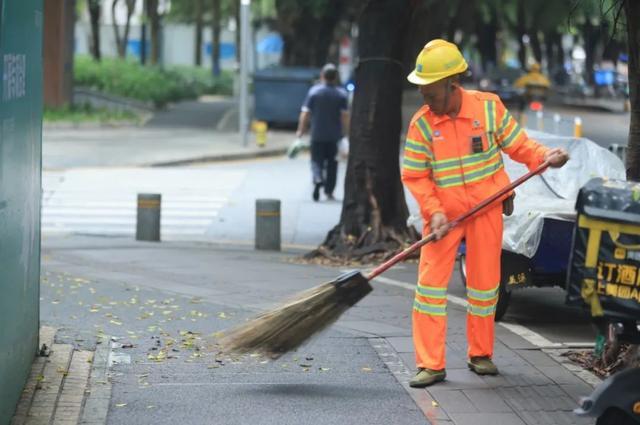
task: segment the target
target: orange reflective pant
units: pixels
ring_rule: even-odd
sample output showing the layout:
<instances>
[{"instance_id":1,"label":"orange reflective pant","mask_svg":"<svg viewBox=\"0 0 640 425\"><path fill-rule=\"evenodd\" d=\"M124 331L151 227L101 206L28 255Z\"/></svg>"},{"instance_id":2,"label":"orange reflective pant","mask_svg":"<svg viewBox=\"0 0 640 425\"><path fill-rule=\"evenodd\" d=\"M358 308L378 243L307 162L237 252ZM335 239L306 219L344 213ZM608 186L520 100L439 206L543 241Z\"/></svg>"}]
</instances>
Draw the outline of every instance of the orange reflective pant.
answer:
<instances>
[{"instance_id":1,"label":"orange reflective pant","mask_svg":"<svg viewBox=\"0 0 640 425\"><path fill-rule=\"evenodd\" d=\"M424 246L421 251L418 282L413 309L413 335L417 367L437 370L445 368L445 345L447 321L446 310L446 291L453 269L459 244L464 237L466 242L467 290L467 327L468 357L493 356L494 334L494 318L500 279L500 261L502 242L502 207L499 205L455 227L441 240Z\"/></svg>"}]
</instances>

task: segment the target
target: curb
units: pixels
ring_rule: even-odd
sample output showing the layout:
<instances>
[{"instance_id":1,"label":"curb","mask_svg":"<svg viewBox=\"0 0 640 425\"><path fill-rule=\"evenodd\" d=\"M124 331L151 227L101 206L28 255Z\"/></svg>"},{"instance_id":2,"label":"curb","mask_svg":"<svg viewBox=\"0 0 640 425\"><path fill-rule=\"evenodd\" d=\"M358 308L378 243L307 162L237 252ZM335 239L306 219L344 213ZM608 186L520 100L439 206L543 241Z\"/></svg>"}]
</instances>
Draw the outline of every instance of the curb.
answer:
<instances>
[{"instance_id":1,"label":"curb","mask_svg":"<svg viewBox=\"0 0 640 425\"><path fill-rule=\"evenodd\" d=\"M81 424L101 425L106 423L111 396L111 386L112 386L108 372L109 366L108 362L110 351L110 337L106 336L102 338L102 343L97 344L88 384L88 393L80 419L78 423Z\"/></svg>"},{"instance_id":2,"label":"curb","mask_svg":"<svg viewBox=\"0 0 640 425\"><path fill-rule=\"evenodd\" d=\"M242 152L225 154L211 155L207 155L199 157L178 160L154 162L146 165L152 167L164 167L185 165L201 163L234 161L239 160L271 157L282 156L286 154L288 148L273 148L273 149L249 152Z\"/></svg>"}]
</instances>

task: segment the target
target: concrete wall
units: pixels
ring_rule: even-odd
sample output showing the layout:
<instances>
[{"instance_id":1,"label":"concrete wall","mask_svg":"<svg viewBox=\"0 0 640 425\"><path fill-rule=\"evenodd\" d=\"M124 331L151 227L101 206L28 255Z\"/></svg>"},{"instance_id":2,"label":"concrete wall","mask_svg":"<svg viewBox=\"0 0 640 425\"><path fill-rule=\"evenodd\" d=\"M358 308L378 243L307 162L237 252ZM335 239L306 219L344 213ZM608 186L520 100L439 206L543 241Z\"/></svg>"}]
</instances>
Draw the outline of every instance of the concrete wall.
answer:
<instances>
[{"instance_id":1,"label":"concrete wall","mask_svg":"<svg viewBox=\"0 0 640 425\"><path fill-rule=\"evenodd\" d=\"M7 424L13 413L37 349L39 320L40 228L41 156L42 90L42 50L43 0L0 0L0 69L2 82L0 100L0 235L0 333L0 424Z\"/></svg>"}]
</instances>

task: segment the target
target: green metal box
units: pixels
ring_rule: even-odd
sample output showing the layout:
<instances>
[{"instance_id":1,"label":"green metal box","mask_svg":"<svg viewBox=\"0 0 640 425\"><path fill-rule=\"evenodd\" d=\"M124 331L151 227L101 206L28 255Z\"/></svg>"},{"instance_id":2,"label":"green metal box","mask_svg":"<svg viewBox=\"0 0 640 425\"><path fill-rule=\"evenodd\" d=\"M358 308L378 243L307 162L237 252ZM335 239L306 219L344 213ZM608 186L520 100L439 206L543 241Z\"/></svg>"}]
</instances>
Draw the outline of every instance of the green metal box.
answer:
<instances>
[{"instance_id":1,"label":"green metal box","mask_svg":"<svg viewBox=\"0 0 640 425\"><path fill-rule=\"evenodd\" d=\"M43 17L42 0L0 0L0 71L2 75L0 93L0 301L0 425L9 422L27 378L38 344L39 318L41 165L42 101L42 39Z\"/></svg>"}]
</instances>

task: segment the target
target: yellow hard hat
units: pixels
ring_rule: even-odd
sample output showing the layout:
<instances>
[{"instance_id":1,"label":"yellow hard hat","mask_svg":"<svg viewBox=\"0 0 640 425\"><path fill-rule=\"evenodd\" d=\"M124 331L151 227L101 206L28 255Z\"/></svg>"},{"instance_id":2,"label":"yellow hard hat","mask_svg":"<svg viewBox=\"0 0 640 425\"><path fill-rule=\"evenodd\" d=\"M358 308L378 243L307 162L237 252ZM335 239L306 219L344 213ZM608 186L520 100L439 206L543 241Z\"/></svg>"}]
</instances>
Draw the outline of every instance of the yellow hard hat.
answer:
<instances>
[{"instance_id":1,"label":"yellow hard hat","mask_svg":"<svg viewBox=\"0 0 640 425\"><path fill-rule=\"evenodd\" d=\"M467 63L456 45L445 40L441 39L434 39L427 43L419 54L416 61L416 67L407 78L412 83L418 85L427 85L448 77L454 75L464 72L468 67Z\"/></svg>"},{"instance_id":2,"label":"yellow hard hat","mask_svg":"<svg viewBox=\"0 0 640 425\"><path fill-rule=\"evenodd\" d=\"M530 71L537 72L539 72L541 69L540 65L537 63L533 63L530 67Z\"/></svg>"}]
</instances>

